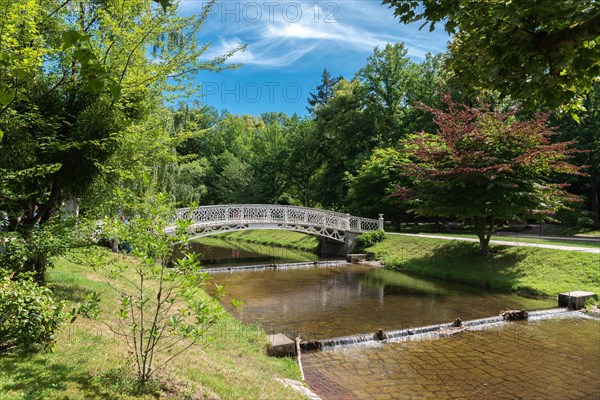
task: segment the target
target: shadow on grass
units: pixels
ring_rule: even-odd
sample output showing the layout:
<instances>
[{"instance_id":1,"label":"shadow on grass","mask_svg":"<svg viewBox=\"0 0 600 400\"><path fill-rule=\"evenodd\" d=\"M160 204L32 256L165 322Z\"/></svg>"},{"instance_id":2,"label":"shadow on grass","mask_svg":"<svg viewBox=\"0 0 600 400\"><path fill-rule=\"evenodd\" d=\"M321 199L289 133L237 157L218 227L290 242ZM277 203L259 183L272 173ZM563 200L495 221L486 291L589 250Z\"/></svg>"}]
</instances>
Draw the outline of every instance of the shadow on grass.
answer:
<instances>
[{"instance_id":1,"label":"shadow on grass","mask_svg":"<svg viewBox=\"0 0 600 400\"><path fill-rule=\"evenodd\" d=\"M515 267L527 257L527 250L512 247L496 246L492 248L492 252L488 257L484 257L479 251L478 244L455 241L427 248L417 245L405 244L401 250L403 257L398 266L405 271L424 274L429 276L477 285L483 287L510 290L514 289L519 279L524 276L524 270Z\"/></svg>"},{"instance_id":2,"label":"shadow on grass","mask_svg":"<svg viewBox=\"0 0 600 400\"><path fill-rule=\"evenodd\" d=\"M42 354L27 354L12 353L0 355L0 368L8 372L12 383L5 384L3 390L21 393L22 398L31 399L42 399L50 397L54 394L61 398L71 398L68 394L70 387L76 386L72 398L110 398L114 394L104 388L99 379L89 373L78 371L73 367L63 363L51 361Z\"/></svg>"},{"instance_id":3,"label":"shadow on grass","mask_svg":"<svg viewBox=\"0 0 600 400\"><path fill-rule=\"evenodd\" d=\"M80 287L75 286L71 284L65 284L58 282L53 282L49 284L49 285L55 297L60 300L65 300L75 302L84 302L86 299L89 292Z\"/></svg>"}]
</instances>

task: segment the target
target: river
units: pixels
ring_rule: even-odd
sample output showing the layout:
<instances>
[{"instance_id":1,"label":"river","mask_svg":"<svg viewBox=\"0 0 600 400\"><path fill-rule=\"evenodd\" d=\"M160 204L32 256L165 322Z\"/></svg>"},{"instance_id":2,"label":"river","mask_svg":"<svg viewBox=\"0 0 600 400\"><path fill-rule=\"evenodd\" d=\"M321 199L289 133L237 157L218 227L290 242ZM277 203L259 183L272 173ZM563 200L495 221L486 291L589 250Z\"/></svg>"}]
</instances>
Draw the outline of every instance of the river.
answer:
<instances>
[{"instance_id":1,"label":"river","mask_svg":"<svg viewBox=\"0 0 600 400\"><path fill-rule=\"evenodd\" d=\"M307 381L314 390L325 399L459 398L600 398L600 320L572 317L496 325L442 339L346 346L304 355ZM372 334L380 328L386 331L453 321L456 317L465 320L493 316L506 309L542 309L556 306L555 299L531 298L415 276L364 265L346 264L333 267L309 267L301 269L273 269L213 273L214 282L224 286L228 296L243 301L233 314L244 323L257 323L268 333L283 333L293 338L298 334L304 341L356 334ZM211 238L200 240L207 266L315 261L318 256L309 253Z\"/></svg>"}]
</instances>

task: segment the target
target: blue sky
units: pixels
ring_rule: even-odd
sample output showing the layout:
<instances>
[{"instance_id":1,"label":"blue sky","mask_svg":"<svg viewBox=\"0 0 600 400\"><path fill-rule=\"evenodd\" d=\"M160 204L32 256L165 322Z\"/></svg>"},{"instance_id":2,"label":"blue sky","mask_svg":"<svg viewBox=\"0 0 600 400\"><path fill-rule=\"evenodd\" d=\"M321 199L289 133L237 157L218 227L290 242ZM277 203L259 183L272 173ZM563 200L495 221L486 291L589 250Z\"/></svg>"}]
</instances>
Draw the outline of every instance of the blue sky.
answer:
<instances>
[{"instance_id":1,"label":"blue sky","mask_svg":"<svg viewBox=\"0 0 600 400\"><path fill-rule=\"evenodd\" d=\"M218 0L214 7L200 36L201 41L213 43L205 54L207 58L222 54L242 44L247 44L246 50L235 55L230 59L230 63L242 63L241 68L218 73L203 73L198 78L203 84L203 91L194 99L232 113L258 115L263 112L272 111L305 115L308 95L320 81L322 72L325 67L335 76L341 75L350 80L363 65L375 47L389 43L404 42L412 59L416 61L422 60L427 52L436 53L443 52L449 39L441 27L432 32L426 28L419 30L419 24L403 25L394 18L392 10L380 4L380 0L340 0L336 1L302 0L283 1L273 0ZM181 0L178 12L183 16L199 12L206 2L198 0Z\"/></svg>"}]
</instances>

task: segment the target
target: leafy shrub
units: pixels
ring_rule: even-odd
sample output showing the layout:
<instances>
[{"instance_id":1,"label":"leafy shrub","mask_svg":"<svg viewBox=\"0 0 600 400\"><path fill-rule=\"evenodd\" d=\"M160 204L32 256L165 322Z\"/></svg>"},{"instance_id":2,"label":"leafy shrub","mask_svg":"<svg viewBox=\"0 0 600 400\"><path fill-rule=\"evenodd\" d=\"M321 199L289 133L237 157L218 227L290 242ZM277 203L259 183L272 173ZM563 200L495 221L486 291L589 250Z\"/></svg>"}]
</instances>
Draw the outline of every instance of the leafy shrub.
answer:
<instances>
[{"instance_id":1,"label":"leafy shrub","mask_svg":"<svg viewBox=\"0 0 600 400\"><path fill-rule=\"evenodd\" d=\"M588 211L577 208L573 208L571 209L562 209L558 211L555 215L556 220L562 224L568 227L575 228L583 228L591 226L595 223L592 218L592 214Z\"/></svg>"},{"instance_id":2,"label":"leafy shrub","mask_svg":"<svg viewBox=\"0 0 600 400\"><path fill-rule=\"evenodd\" d=\"M43 226L34 229L27 233L14 231L8 232L0 232L0 266L14 271L18 274L32 270L31 265L27 265L28 262L36 262L37 274L36 279L40 282L44 281L44 276L46 269L53 266L52 258L64 253L67 250L80 242L81 238L76 238L77 231L74 227L72 219L54 219L46 222ZM43 268L39 266L43 264Z\"/></svg>"},{"instance_id":3,"label":"leafy shrub","mask_svg":"<svg viewBox=\"0 0 600 400\"><path fill-rule=\"evenodd\" d=\"M17 348L28 349L39 347L45 348L51 346L55 338L55 334L60 327L64 319L62 308L62 303L55 301L50 290L35 283L31 277L22 275L20 279L14 280L5 272L0 272L0 322L0 351Z\"/></svg>"},{"instance_id":4,"label":"leafy shrub","mask_svg":"<svg viewBox=\"0 0 600 400\"><path fill-rule=\"evenodd\" d=\"M137 374L137 388L151 388L156 372L190 347L210 337L209 331L226 312L221 302L224 294L222 286L215 285L209 296L201 290L209 284L209 273L201 271L200 259L196 253L189 253L191 221L178 220L174 235L161 234L172 221L174 212L161 194L151 203L143 204L136 210L137 216L126 222L113 218L105 221L102 231L110 237L126 238L132 247L131 257L137 258L137 262L114 263L114 258L107 253L94 247L89 247L83 261L100 273L122 281L118 287L107 282L117 295L119 306L118 316L121 322L109 324L110 329L126 342L130 348ZM80 309L82 314L96 314L98 301L97 294L88 298L89 306ZM234 307L239 304L233 299L230 304ZM124 274L129 274L136 278L130 279ZM175 250L180 253L175 260ZM79 311L74 309L72 315Z\"/></svg>"},{"instance_id":5,"label":"leafy shrub","mask_svg":"<svg viewBox=\"0 0 600 400\"><path fill-rule=\"evenodd\" d=\"M385 237L385 232L379 229L371 232L364 233L357 237L357 244L360 248L364 248L369 247L377 243L382 241Z\"/></svg>"},{"instance_id":6,"label":"leafy shrub","mask_svg":"<svg viewBox=\"0 0 600 400\"><path fill-rule=\"evenodd\" d=\"M586 228L590 227L594 225L594 223L593 219L590 218L585 216L581 216L583 217L578 218L577 223L577 227L582 228Z\"/></svg>"}]
</instances>

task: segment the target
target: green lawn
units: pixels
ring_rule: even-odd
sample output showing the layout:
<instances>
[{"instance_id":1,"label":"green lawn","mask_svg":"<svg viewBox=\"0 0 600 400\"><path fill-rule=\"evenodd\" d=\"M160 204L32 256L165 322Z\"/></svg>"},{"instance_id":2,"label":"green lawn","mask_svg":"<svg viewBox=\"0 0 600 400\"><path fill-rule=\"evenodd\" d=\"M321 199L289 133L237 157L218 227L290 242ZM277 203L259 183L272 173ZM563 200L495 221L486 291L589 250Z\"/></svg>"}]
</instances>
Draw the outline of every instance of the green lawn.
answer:
<instances>
[{"instance_id":1,"label":"green lawn","mask_svg":"<svg viewBox=\"0 0 600 400\"><path fill-rule=\"evenodd\" d=\"M600 230L595 230L593 231L589 231L576 234L575 236L580 237L587 237L600 238Z\"/></svg>"},{"instance_id":2,"label":"green lawn","mask_svg":"<svg viewBox=\"0 0 600 400\"><path fill-rule=\"evenodd\" d=\"M493 253L490 257L484 258L479 254L477 243L424 238L398 235L387 235L384 241L366 249L376 255L386 266L417 274L527 294L554 296L559 292L578 290L588 290L600 294L600 254L595 254L528 247L491 246Z\"/></svg>"},{"instance_id":3,"label":"green lawn","mask_svg":"<svg viewBox=\"0 0 600 400\"><path fill-rule=\"evenodd\" d=\"M469 237L476 238L476 235L468 227L449 232L440 232L440 228L434 224L430 223L403 224L398 232L405 233L441 235L446 235L460 237ZM549 236L558 235L571 236L575 238L600 238L600 230L589 231L572 234L570 230L560 225L545 225L544 231L540 236ZM522 238L505 236L494 234L491 240L510 240L536 243L561 244L579 246L586 246L585 243L577 243L576 241L562 240L560 238L552 239ZM537 231L522 230L517 233L534 235L541 232ZM397 232L393 226L386 224L386 232ZM510 233L507 227L501 227L498 232ZM588 242L587 246L591 246Z\"/></svg>"},{"instance_id":4,"label":"green lawn","mask_svg":"<svg viewBox=\"0 0 600 400\"><path fill-rule=\"evenodd\" d=\"M271 257L276 257L280 263L291 262L310 262L315 261L319 258L315 252L296 248L292 248L280 245L275 247L268 245L262 244L261 237L258 238L259 242L252 241L251 239L247 240L240 240L231 238L227 239L220 235L216 236L204 237L193 240L203 245L242 250L261 255Z\"/></svg>"},{"instance_id":5,"label":"green lawn","mask_svg":"<svg viewBox=\"0 0 600 400\"><path fill-rule=\"evenodd\" d=\"M497 235L493 235L491 240L514 242L532 243L539 244L559 245L563 246L584 247L590 248L599 247L599 243L559 239L561 238L553 239L525 238L509 236ZM450 233L418 233L424 235L447 236L466 238L477 239L476 235L472 233L456 232L452 232Z\"/></svg>"},{"instance_id":6,"label":"green lawn","mask_svg":"<svg viewBox=\"0 0 600 400\"><path fill-rule=\"evenodd\" d=\"M104 311L96 321L78 319L74 324L65 326L59 333L55 352L41 352L33 354L0 354L0 400L15 399L152 399L156 397L128 394L128 381L123 379L125 369L116 368L128 364L127 347L110 332L104 322L113 319L117 306L114 293L108 289L97 274L85 267L60 258L55 268L49 271L49 284L58 296L71 302L81 301L89 291L95 290L100 293ZM266 356L264 349L267 342L264 332L256 327L243 325L228 314L213 332L214 342L194 347L170 364L162 378L191 393L201 393L204 399L298 399L302 397L279 383L273 378L284 377L298 379L299 373L295 361L291 359L277 359Z\"/></svg>"},{"instance_id":7,"label":"green lawn","mask_svg":"<svg viewBox=\"0 0 600 400\"><path fill-rule=\"evenodd\" d=\"M230 239L274 246L279 246L297 249L312 252L316 252L318 248L319 242L316 237L293 231L275 230L251 230L247 231L240 231L222 234L216 237L227 239Z\"/></svg>"}]
</instances>

